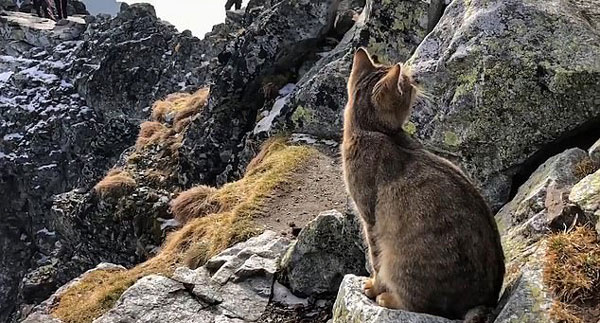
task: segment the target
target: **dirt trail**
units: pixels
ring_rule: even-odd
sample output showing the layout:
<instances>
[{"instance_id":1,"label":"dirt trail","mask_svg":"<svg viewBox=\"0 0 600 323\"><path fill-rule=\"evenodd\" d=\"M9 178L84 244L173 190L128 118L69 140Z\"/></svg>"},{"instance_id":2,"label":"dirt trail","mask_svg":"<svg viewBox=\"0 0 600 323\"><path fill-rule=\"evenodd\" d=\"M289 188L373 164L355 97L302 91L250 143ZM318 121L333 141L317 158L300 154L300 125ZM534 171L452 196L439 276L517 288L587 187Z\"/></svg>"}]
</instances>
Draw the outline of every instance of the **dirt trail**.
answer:
<instances>
[{"instance_id":1,"label":"dirt trail","mask_svg":"<svg viewBox=\"0 0 600 323\"><path fill-rule=\"evenodd\" d=\"M280 188L266 201L263 214L255 219L257 223L267 229L279 232L283 235L297 234L306 224L317 216L320 212L333 209L343 212L347 209L348 201L343 180L340 159L336 151L322 150L294 175L290 184Z\"/></svg>"}]
</instances>

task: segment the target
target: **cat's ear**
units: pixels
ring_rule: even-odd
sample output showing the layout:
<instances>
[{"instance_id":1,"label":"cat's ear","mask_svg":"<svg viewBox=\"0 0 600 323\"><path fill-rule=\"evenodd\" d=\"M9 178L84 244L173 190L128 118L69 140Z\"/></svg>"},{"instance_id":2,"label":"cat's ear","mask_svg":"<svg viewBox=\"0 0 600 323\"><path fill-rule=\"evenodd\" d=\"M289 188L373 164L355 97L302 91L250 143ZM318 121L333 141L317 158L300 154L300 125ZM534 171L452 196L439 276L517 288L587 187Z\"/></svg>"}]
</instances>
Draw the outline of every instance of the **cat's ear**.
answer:
<instances>
[{"instance_id":1,"label":"cat's ear","mask_svg":"<svg viewBox=\"0 0 600 323\"><path fill-rule=\"evenodd\" d=\"M402 72L402 68L400 64L394 64L390 69L376 84L373 88L373 98L379 103L385 103L382 101L387 101L392 100L402 95L402 88L401 84L402 80L401 74Z\"/></svg>"},{"instance_id":2,"label":"cat's ear","mask_svg":"<svg viewBox=\"0 0 600 323\"><path fill-rule=\"evenodd\" d=\"M351 78L357 80L361 75L372 72L376 69L375 65L366 49L362 47L357 49L354 55L353 63L352 67Z\"/></svg>"}]
</instances>

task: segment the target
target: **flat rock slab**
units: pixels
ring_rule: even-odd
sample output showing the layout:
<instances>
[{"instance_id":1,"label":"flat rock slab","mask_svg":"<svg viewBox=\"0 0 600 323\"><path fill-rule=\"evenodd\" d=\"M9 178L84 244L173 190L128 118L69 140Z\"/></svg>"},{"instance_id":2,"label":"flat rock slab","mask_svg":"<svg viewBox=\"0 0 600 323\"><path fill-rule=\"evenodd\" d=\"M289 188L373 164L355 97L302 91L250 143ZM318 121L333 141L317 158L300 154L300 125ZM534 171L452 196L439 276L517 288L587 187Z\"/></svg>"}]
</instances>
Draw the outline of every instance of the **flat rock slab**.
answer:
<instances>
[{"instance_id":1,"label":"flat rock slab","mask_svg":"<svg viewBox=\"0 0 600 323\"><path fill-rule=\"evenodd\" d=\"M391 310L380 306L363 294L363 286L367 278L353 275L346 275L341 284L333 310L333 323L353 323L357 322L366 323L444 323L459 322L440 317L424 314L410 312L399 310Z\"/></svg>"}]
</instances>

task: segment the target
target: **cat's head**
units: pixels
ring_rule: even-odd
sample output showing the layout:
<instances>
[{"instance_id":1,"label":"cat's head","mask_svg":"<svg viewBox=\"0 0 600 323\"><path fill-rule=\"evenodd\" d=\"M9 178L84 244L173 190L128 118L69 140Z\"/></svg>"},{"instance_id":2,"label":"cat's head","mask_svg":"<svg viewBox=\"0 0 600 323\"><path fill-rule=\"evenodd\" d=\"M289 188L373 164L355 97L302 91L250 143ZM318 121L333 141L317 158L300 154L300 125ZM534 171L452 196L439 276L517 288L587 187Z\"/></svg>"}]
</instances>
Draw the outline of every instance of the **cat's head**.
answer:
<instances>
[{"instance_id":1,"label":"cat's head","mask_svg":"<svg viewBox=\"0 0 600 323\"><path fill-rule=\"evenodd\" d=\"M385 65L375 63L365 48L359 48L354 55L352 70L348 83L349 107L353 116L347 116L353 118L357 126L367 130L387 133L400 131L402 126L408 118L413 104L418 95L418 90L409 68L403 64Z\"/></svg>"}]
</instances>

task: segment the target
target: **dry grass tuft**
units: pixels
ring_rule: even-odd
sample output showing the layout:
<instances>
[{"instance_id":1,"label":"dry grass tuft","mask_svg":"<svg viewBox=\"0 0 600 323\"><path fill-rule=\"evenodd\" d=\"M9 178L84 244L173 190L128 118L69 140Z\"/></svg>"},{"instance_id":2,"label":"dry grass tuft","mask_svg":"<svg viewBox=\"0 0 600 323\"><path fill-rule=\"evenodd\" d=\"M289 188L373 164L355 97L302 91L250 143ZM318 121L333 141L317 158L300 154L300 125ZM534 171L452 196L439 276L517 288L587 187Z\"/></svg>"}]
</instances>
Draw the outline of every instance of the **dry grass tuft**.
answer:
<instances>
[{"instance_id":1,"label":"dry grass tuft","mask_svg":"<svg viewBox=\"0 0 600 323\"><path fill-rule=\"evenodd\" d=\"M118 169L113 169L108 172L106 177L105 177L99 182L95 185L94 190L102 197L106 197L110 196L117 197L122 196L132 191L136 186L136 181L126 172L122 170Z\"/></svg>"},{"instance_id":2,"label":"dry grass tuft","mask_svg":"<svg viewBox=\"0 0 600 323\"><path fill-rule=\"evenodd\" d=\"M549 249L547 254L546 265L544 273L544 280L558 298L562 301L570 303L583 302L592 298L600 294L600 243L595 231L586 227L578 227L574 231L567 233L561 233L554 235L549 238Z\"/></svg>"},{"instance_id":3,"label":"dry grass tuft","mask_svg":"<svg viewBox=\"0 0 600 323\"><path fill-rule=\"evenodd\" d=\"M575 166L574 173L577 178L582 179L598 170L600 167L600 163L588 157L578 162Z\"/></svg>"},{"instance_id":4,"label":"dry grass tuft","mask_svg":"<svg viewBox=\"0 0 600 323\"><path fill-rule=\"evenodd\" d=\"M140 278L152 274L171 275L175 268L186 263L195 267L201 265L208 259L228 247L255 235L260 231L253 222L253 217L260 213L264 198L268 197L278 186L287 182L302 163L315 154L315 149L298 146L289 146L279 143L275 147L265 146L269 151L258 165L238 181L227 184L211 193L211 198L219 202L220 208L216 213L192 219L181 229L169 235L159 254L153 258L129 270L109 273L102 271L93 272L62 294L58 303L52 314L66 323L87 323L98 317L111 308L123 292Z\"/></svg>"},{"instance_id":5,"label":"dry grass tuft","mask_svg":"<svg viewBox=\"0 0 600 323\"><path fill-rule=\"evenodd\" d=\"M219 202L214 197L217 188L202 185L190 189L179 194L175 199L171 201L171 208L174 218L183 224L187 223L189 220L202 217L209 214L217 212L220 208Z\"/></svg>"},{"instance_id":6,"label":"dry grass tuft","mask_svg":"<svg viewBox=\"0 0 600 323\"><path fill-rule=\"evenodd\" d=\"M558 233L548 238L548 249L544 271L544 282L558 299L558 303L553 305L552 315L556 315L556 319L562 322L581 322L573 313L572 309L594 300L600 295L600 241L595 230L587 227L579 227L569 233Z\"/></svg>"},{"instance_id":7,"label":"dry grass tuft","mask_svg":"<svg viewBox=\"0 0 600 323\"><path fill-rule=\"evenodd\" d=\"M155 142L159 139L163 138L168 130L168 128L159 122L153 121L146 121L140 125L140 129L137 140L135 145L138 150L150 143Z\"/></svg>"},{"instance_id":8,"label":"dry grass tuft","mask_svg":"<svg viewBox=\"0 0 600 323\"><path fill-rule=\"evenodd\" d=\"M562 302L556 301L552 305L549 311L550 317L554 319L556 322L563 323L585 323L582 319L572 313L576 310L573 306L570 306Z\"/></svg>"},{"instance_id":9,"label":"dry grass tuft","mask_svg":"<svg viewBox=\"0 0 600 323\"><path fill-rule=\"evenodd\" d=\"M155 102L152 108L152 120L160 122L164 122L172 116L174 128L178 133L189 123L189 119L200 111L207 103L209 95L209 89L207 86L206 88L202 88L192 94L184 93L177 93L169 95L163 100Z\"/></svg>"}]
</instances>

